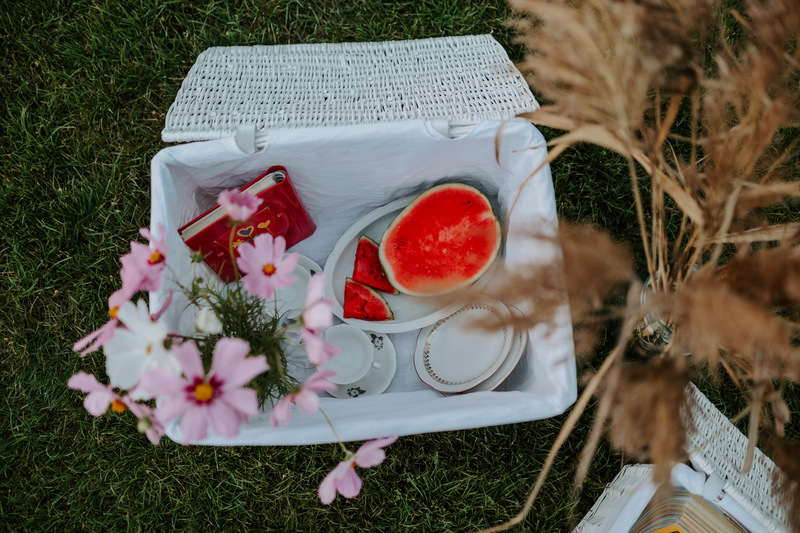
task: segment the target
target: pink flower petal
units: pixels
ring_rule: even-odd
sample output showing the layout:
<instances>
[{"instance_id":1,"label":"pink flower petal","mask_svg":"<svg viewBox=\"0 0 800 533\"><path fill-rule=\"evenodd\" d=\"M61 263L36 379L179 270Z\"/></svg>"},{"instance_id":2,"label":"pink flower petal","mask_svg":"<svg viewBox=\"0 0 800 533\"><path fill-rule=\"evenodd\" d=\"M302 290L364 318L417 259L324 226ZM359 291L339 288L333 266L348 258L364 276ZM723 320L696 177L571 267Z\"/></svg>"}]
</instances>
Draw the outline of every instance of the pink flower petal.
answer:
<instances>
[{"instance_id":1,"label":"pink flower petal","mask_svg":"<svg viewBox=\"0 0 800 533\"><path fill-rule=\"evenodd\" d=\"M253 389L247 388L239 388L231 390L226 390L222 393L220 401L225 403L234 409L240 412L244 415L249 415L253 416L259 414L257 394Z\"/></svg>"},{"instance_id":2,"label":"pink flower petal","mask_svg":"<svg viewBox=\"0 0 800 533\"><path fill-rule=\"evenodd\" d=\"M83 391L81 392L88 393L98 391L106 391L109 387L99 382L94 375L81 371L70 377L67 384L68 388Z\"/></svg>"},{"instance_id":3,"label":"pink flower petal","mask_svg":"<svg viewBox=\"0 0 800 533\"><path fill-rule=\"evenodd\" d=\"M279 235L273 238L272 250L273 252L273 258L280 258L284 255L286 248L286 242L284 237Z\"/></svg>"},{"instance_id":4,"label":"pink flower petal","mask_svg":"<svg viewBox=\"0 0 800 533\"><path fill-rule=\"evenodd\" d=\"M324 370L316 372L309 377L302 386L303 389L317 392L322 391L331 391L336 390L337 386L328 380L328 378L335 376L336 372L332 370Z\"/></svg>"},{"instance_id":5,"label":"pink flower petal","mask_svg":"<svg viewBox=\"0 0 800 533\"><path fill-rule=\"evenodd\" d=\"M84 399L84 406L90 414L96 417L100 416L106 412L110 404L116 399L117 395L110 390L106 390L90 392Z\"/></svg>"},{"instance_id":6,"label":"pink flower petal","mask_svg":"<svg viewBox=\"0 0 800 533\"><path fill-rule=\"evenodd\" d=\"M188 383L166 368L162 367L158 367L145 371L139 381L138 388L142 389L152 397L178 395L183 394L184 390Z\"/></svg>"},{"instance_id":7,"label":"pink flower petal","mask_svg":"<svg viewBox=\"0 0 800 533\"><path fill-rule=\"evenodd\" d=\"M209 374L218 376L224 379L225 372L245 359L250 354L250 346L248 342L242 339L231 337L225 337L218 340L215 345L213 351L212 365Z\"/></svg>"},{"instance_id":8,"label":"pink flower petal","mask_svg":"<svg viewBox=\"0 0 800 533\"><path fill-rule=\"evenodd\" d=\"M205 439L207 435L208 425L208 418L204 407L200 407L189 409L184 414L180 426L181 431L183 435L183 443L187 444L191 442Z\"/></svg>"},{"instance_id":9,"label":"pink flower petal","mask_svg":"<svg viewBox=\"0 0 800 533\"><path fill-rule=\"evenodd\" d=\"M191 410L197 408L193 401L187 400L185 396L176 396L165 400L155 409L155 415L162 423L168 423Z\"/></svg>"},{"instance_id":10,"label":"pink flower petal","mask_svg":"<svg viewBox=\"0 0 800 533\"><path fill-rule=\"evenodd\" d=\"M341 463L334 470L328 473L321 483L318 490L318 497L323 504L328 505L334 501L337 491L336 484L337 486L337 480L336 476L337 470L342 464L346 464L347 468L349 468L349 464Z\"/></svg>"},{"instance_id":11,"label":"pink flower petal","mask_svg":"<svg viewBox=\"0 0 800 533\"><path fill-rule=\"evenodd\" d=\"M346 498L353 498L359 494L362 486L362 481L353 468L349 466L347 468L339 479L337 485L338 492Z\"/></svg>"},{"instance_id":12,"label":"pink flower petal","mask_svg":"<svg viewBox=\"0 0 800 533\"><path fill-rule=\"evenodd\" d=\"M367 442L359 448L355 455L355 460L357 465L364 468L372 467L382 463L386 456L385 452L383 448L395 442L398 437L389 437L372 440Z\"/></svg>"},{"instance_id":13,"label":"pink flower petal","mask_svg":"<svg viewBox=\"0 0 800 533\"><path fill-rule=\"evenodd\" d=\"M190 381L196 378L205 378L205 371L200 353L194 342L187 342L174 348L173 352L175 357L183 369L183 373Z\"/></svg>"},{"instance_id":14,"label":"pink flower petal","mask_svg":"<svg viewBox=\"0 0 800 533\"><path fill-rule=\"evenodd\" d=\"M163 303L160 309L155 313L151 315L151 320L156 321L160 319L160 318L168 308L172 302L174 291L170 289L167 297Z\"/></svg>"},{"instance_id":15,"label":"pink flower petal","mask_svg":"<svg viewBox=\"0 0 800 533\"><path fill-rule=\"evenodd\" d=\"M244 419L236 410L232 408L223 401L216 401L207 403L206 414L211 429L216 435L227 437L232 437L238 435L240 431L240 426Z\"/></svg>"},{"instance_id":16,"label":"pink flower petal","mask_svg":"<svg viewBox=\"0 0 800 533\"><path fill-rule=\"evenodd\" d=\"M241 191L237 189L223 190L218 196L217 201L230 218L236 221L243 222L250 218L256 212L263 201L264 200L247 191Z\"/></svg>"},{"instance_id":17,"label":"pink flower petal","mask_svg":"<svg viewBox=\"0 0 800 533\"><path fill-rule=\"evenodd\" d=\"M288 424L291 419L291 394L280 399L273 408L270 415L271 427L277 427L281 424Z\"/></svg>"},{"instance_id":18,"label":"pink flower petal","mask_svg":"<svg viewBox=\"0 0 800 533\"><path fill-rule=\"evenodd\" d=\"M112 319L98 329L77 341L73 347L73 351L80 351L80 356L82 357L99 349L108 341L113 338L118 322L116 319Z\"/></svg>"},{"instance_id":19,"label":"pink flower petal","mask_svg":"<svg viewBox=\"0 0 800 533\"><path fill-rule=\"evenodd\" d=\"M318 490L318 495L322 503L328 505L334 501L337 491L345 495L342 491L342 485L344 482L345 490L350 495L345 497L352 497L358 494L362 483L353 470L352 465L352 460L347 460L339 463L323 480ZM355 476L356 480L348 479L351 474ZM355 488L355 494L352 493Z\"/></svg>"},{"instance_id":20,"label":"pink flower petal","mask_svg":"<svg viewBox=\"0 0 800 533\"><path fill-rule=\"evenodd\" d=\"M341 350L339 346L326 341L319 336L303 328L301 335L309 361L316 366L321 365L331 360Z\"/></svg>"},{"instance_id":21,"label":"pink flower petal","mask_svg":"<svg viewBox=\"0 0 800 533\"><path fill-rule=\"evenodd\" d=\"M238 254L237 261L237 265L240 271L245 273L256 272L259 268L260 256L252 243L246 242L239 245L236 249L236 253Z\"/></svg>"},{"instance_id":22,"label":"pink flower petal","mask_svg":"<svg viewBox=\"0 0 800 533\"><path fill-rule=\"evenodd\" d=\"M300 411L306 414L311 414L317 411L319 407L319 397L315 392L307 390L302 390L297 394L295 396L295 403Z\"/></svg>"}]
</instances>

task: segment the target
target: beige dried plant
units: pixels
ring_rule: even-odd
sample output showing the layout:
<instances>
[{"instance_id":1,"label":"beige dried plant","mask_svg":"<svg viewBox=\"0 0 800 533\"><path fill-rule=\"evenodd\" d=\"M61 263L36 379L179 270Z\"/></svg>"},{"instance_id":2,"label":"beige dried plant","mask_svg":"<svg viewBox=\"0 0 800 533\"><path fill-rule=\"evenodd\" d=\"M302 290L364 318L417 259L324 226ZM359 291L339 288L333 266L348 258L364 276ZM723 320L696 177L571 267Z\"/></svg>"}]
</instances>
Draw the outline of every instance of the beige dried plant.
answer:
<instances>
[{"instance_id":1,"label":"beige dried plant","mask_svg":"<svg viewBox=\"0 0 800 533\"><path fill-rule=\"evenodd\" d=\"M565 423L522 510L513 520L486 531L497 531L521 522L529 511L556 455L593 396L598 398L595 422L575 478L580 486L602 435L607 435L612 445L639 459L655 462L656 482L666 481L672 464L686 459L684 424L680 416L685 387L695 371L710 376L728 375L749 400L749 448L744 452L746 469L752 460L759 432L765 427L783 447L777 448L784 474L777 489L793 516L800 516L800 457L784 451L797 445L784 442L784 428L791 416L780 391L785 382L800 382L800 246L800 223L790 215L776 220L768 208L786 204L796 212L800 181L797 171L797 129L800 124L800 5L794 0L740 0L738 11L718 0L510 0L519 17L516 22L529 53L521 66L546 103L540 110L524 115L535 124L563 131L549 142L549 163L575 143L591 143L619 153L627 159L630 181L651 289L642 305L642 285L635 281L629 253L595 230L562 222L558 238L564 253L563 270L555 274L538 265L507 272L507 289L496 294L516 305L542 311L527 318L533 322L544 320L557 303L558 289L568 294L575 331L584 334L612 324L623 324L616 345L584 382L584 390ZM628 356L642 320L654 318L670 331L670 341L648 359L632 362ZM667 226L668 210L677 208L681 221L679 229ZM613 296L626 284L629 292L625 305L614 305ZM592 334L577 337L577 352L585 353Z\"/></svg>"}]
</instances>

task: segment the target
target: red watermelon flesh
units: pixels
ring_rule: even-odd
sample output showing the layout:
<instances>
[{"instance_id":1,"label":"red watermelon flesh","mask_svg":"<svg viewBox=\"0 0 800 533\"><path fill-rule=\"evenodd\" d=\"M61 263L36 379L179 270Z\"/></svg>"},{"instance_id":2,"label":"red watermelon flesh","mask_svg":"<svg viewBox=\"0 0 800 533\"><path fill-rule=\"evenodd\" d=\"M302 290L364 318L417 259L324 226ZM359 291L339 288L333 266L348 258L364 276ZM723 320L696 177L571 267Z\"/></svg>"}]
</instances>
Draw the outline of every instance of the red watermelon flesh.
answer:
<instances>
[{"instance_id":1,"label":"red watermelon flesh","mask_svg":"<svg viewBox=\"0 0 800 533\"><path fill-rule=\"evenodd\" d=\"M379 258L378 245L375 241L366 235L362 235L359 239L357 246L353 273L352 279L370 287L392 294L397 294L398 292L387 279L381 266Z\"/></svg>"},{"instance_id":2,"label":"red watermelon flesh","mask_svg":"<svg viewBox=\"0 0 800 533\"><path fill-rule=\"evenodd\" d=\"M494 213L488 198L475 188L462 183L447 183L432 188L422 193L400 212L384 232L379 248L380 260L387 278L393 286L403 293L415 296L431 296L444 294L469 286L490 269L499 253L501 241L500 223Z\"/></svg>"},{"instance_id":3,"label":"red watermelon flesh","mask_svg":"<svg viewBox=\"0 0 800 533\"><path fill-rule=\"evenodd\" d=\"M351 278L347 278L345 285L344 296L343 317L373 321L379 321L392 320L394 315L385 299L374 289L356 281Z\"/></svg>"}]
</instances>

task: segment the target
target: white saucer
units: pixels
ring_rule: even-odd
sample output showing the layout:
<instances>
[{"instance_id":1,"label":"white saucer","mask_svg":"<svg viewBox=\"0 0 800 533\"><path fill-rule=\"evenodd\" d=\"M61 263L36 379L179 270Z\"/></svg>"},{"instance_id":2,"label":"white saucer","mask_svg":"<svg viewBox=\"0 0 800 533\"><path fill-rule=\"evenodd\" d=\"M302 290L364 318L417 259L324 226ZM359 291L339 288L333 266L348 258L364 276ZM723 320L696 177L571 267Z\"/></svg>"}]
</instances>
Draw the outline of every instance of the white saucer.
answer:
<instances>
[{"instance_id":1,"label":"white saucer","mask_svg":"<svg viewBox=\"0 0 800 533\"><path fill-rule=\"evenodd\" d=\"M381 364L381 368L373 368L362 378L354 383L346 385L338 385L336 390L328 392L332 396L342 399L381 394L388 388L396 371L396 351L387 334L371 331L365 331L373 346L374 361Z\"/></svg>"},{"instance_id":2,"label":"white saucer","mask_svg":"<svg viewBox=\"0 0 800 533\"><path fill-rule=\"evenodd\" d=\"M464 392L466 393L473 392L494 390L505 380L516 367L527 346L528 338L528 331L524 329L514 329L514 339L508 354L498 369L488 378L474 387ZM508 306L512 313L520 315L523 314L516 307Z\"/></svg>"},{"instance_id":3,"label":"white saucer","mask_svg":"<svg viewBox=\"0 0 800 533\"><path fill-rule=\"evenodd\" d=\"M414 355L414 367L421 380L436 390L448 393L462 392L472 388L492 376L500 367L509 353L514 340L514 329L509 325L510 311L502 302L492 299L486 298L464 306L454 313L421 330ZM475 322L495 322L500 328L489 330L475 327Z\"/></svg>"}]
</instances>

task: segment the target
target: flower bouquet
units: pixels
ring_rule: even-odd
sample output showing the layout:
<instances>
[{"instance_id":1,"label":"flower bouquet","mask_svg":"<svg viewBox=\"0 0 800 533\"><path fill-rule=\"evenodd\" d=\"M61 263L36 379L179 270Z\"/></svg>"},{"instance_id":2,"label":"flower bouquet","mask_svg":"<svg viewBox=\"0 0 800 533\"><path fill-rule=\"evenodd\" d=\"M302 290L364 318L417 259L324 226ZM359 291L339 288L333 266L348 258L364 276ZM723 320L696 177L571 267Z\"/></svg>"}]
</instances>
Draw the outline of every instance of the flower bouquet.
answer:
<instances>
[{"instance_id":1,"label":"flower bouquet","mask_svg":"<svg viewBox=\"0 0 800 533\"><path fill-rule=\"evenodd\" d=\"M129 410L138 421L137 427L155 445L165 433L165 424L179 420L184 445L205 439L209 430L222 437L237 437L243 424L269 402L272 408L270 418L272 427L290 423L292 403L305 415L320 410L318 392L336 389L328 379L336 373L320 368L341 350L324 338L324 331L332 325L331 301L324 297L325 275L315 273L308 282L302 311L296 322L278 311L276 292L295 284L298 253L286 254L285 238L265 233L234 247L234 231L255 213L262 200L247 191L224 190L217 199L229 220L231 240L228 246L237 281L226 285L195 274L188 285L177 284L191 305L196 307L195 334L190 336L173 331L159 319L172 302L171 295L154 314L143 299L132 301L138 291L157 291L162 284L168 251L163 226L156 236L146 229L140 231L149 244L131 242L131 252L121 257L121 288L108 297L109 322L75 343L74 348L82 357L103 348L108 385L82 370L70 378L67 387L85 392L84 406L92 416L101 416L110 409L119 415ZM319 497L324 504L332 503L337 492L350 499L360 492L361 482L353 468L376 466L386 457L383 448L396 440L394 436L366 442L355 454L339 443L346 457L320 484ZM302 382L290 374L288 356L302 351L314 372ZM195 253L194 263L202 262L203 256Z\"/></svg>"}]
</instances>

